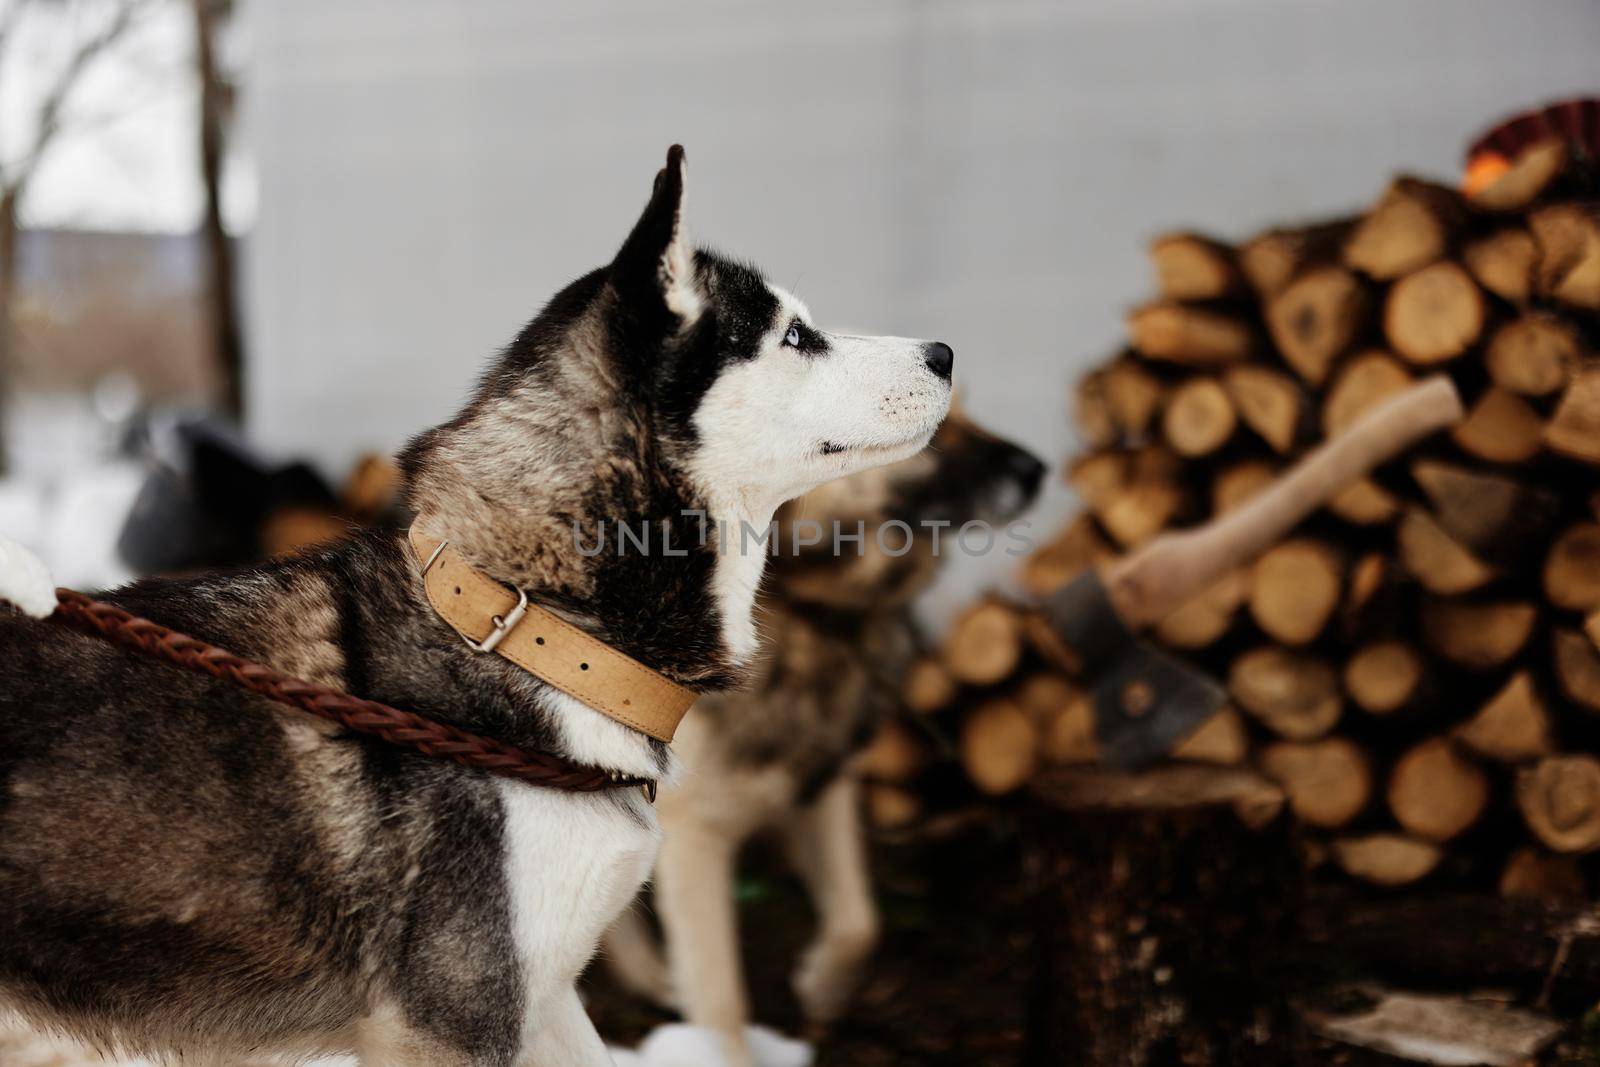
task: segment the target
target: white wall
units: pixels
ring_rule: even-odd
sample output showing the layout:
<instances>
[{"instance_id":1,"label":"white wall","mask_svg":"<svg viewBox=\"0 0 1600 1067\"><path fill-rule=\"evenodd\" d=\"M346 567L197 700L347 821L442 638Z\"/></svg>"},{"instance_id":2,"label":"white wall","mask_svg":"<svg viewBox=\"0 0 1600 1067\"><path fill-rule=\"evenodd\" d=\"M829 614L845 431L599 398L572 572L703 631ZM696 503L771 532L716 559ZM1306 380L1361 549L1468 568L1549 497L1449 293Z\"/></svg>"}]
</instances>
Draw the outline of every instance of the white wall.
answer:
<instances>
[{"instance_id":1,"label":"white wall","mask_svg":"<svg viewBox=\"0 0 1600 1067\"><path fill-rule=\"evenodd\" d=\"M247 125L261 169L259 225L248 246L252 425L271 446L318 456L337 472L360 450L390 448L457 405L475 372L557 286L610 257L643 201L667 143L685 142L690 162L690 216L699 239L752 258L807 299L823 324L941 338L956 348L958 377L974 413L1057 462L1071 447L1066 382L1120 341L1122 311L1151 291L1141 247L1149 233L1179 225L1242 236L1268 223L1342 212L1370 200L1397 169L1453 177L1466 139L1503 112L1600 87L1600 5L1593 0L1101 0L1054 4L1009 0L625 3L615 0L270 0L251 5L255 50ZM945 599L1012 566L1001 557L965 568ZM1049 530L1070 501L1056 488L1037 518Z\"/></svg>"}]
</instances>

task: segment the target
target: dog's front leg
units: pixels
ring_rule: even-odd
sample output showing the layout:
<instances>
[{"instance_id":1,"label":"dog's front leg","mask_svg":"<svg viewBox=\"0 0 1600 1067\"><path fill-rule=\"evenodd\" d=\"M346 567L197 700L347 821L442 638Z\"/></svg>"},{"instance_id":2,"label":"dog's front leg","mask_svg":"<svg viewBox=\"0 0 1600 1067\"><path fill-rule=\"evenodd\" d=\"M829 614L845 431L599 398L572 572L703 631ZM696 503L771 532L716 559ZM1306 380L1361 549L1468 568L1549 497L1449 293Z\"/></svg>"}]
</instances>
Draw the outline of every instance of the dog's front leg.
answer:
<instances>
[{"instance_id":1,"label":"dog's front leg","mask_svg":"<svg viewBox=\"0 0 1600 1067\"><path fill-rule=\"evenodd\" d=\"M855 989L862 967L878 941L879 921L872 890L859 813L858 787L853 777L843 773L809 807L799 812L787 828L790 854L813 899L821 923L818 935L805 953L793 979L794 987L808 1018L817 1023L830 1023L841 1013Z\"/></svg>"},{"instance_id":2,"label":"dog's front leg","mask_svg":"<svg viewBox=\"0 0 1600 1067\"><path fill-rule=\"evenodd\" d=\"M717 1032L721 1037L728 1067L748 1067L753 1062L743 1033L749 1014L740 959L734 892L734 867L739 841L724 828L708 826L690 817L672 824L664 839L656 870L656 903L666 935L675 986L688 1022Z\"/></svg>"},{"instance_id":3,"label":"dog's front leg","mask_svg":"<svg viewBox=\"0 0 1600 1067\"><path fill-rule=\"evenodd\" d=\"M603 942L603 951L605 962L616 981L629 992L647 999L668 1011L677 1011L679 1005L673 989L669 967L653 931L637 908L628 908L622 913L607 932Z\"/></svg>"},{"instance_id":4,"label":"dog's front leg","mask_svg":"<svg viewBox=\"0 0 1600 1067\"><path fill-rule=\"evenodd\" d=\"M551 1006L547 1022L532 1036L527 1048L518 1061L518 1067L612 1067L614 1062L583 1006L575 988L568 987Z\"/></svg>"}]
</instances>

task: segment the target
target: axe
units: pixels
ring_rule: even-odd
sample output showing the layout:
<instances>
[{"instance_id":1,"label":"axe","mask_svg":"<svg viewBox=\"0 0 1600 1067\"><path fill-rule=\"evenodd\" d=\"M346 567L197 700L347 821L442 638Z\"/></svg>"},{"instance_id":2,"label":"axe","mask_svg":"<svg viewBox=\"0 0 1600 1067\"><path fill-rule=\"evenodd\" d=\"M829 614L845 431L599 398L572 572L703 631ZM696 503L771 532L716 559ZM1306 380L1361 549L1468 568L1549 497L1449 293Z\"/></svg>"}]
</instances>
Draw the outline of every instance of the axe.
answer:
<instances>
[{"instance_id":1,"label":"axe","mask_svg":"<svg viewBox=\"0 0 1600 1067\"><path fill-rule=\"evenodd\" d=\"M1414 385L1370 410L1351 426L1310 453L1268 487L1237 508L1201 526L1162 535L1131 554L1100 569L1092 567L1047 600L1043 613L1068 660L1094 678L1093 695L1097 733L1107 762L1132 769L1156 761L1227 701L1219 683L1135 636L1277 541L1334 495L1417 442L1463 418L1461 399L1452 381L1440 374Z\"/></svg>"}]
</instances>

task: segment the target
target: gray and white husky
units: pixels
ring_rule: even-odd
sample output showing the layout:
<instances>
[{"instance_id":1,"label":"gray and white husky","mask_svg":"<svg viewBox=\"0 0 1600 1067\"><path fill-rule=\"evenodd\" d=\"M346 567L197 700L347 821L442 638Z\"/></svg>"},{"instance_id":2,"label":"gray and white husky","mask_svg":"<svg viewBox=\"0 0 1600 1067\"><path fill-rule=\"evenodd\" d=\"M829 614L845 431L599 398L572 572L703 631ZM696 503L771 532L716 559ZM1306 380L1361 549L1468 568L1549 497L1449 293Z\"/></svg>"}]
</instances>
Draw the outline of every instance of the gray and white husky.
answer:
<instances>
[{"instance_id":1,"label":"gray and white husky","mask_svg":"<svg viewBox=\"0 0 1600 1067\"><path fill-rule=\"evenodd\" d=\"M492 778L353 735L231 686L10 611L0 618L0 1004L95 1043L216 1064L250 1052L356 1051L364 1065L594 1065L610 1063L573 984L604 931L650 872L660 836L653 808L637 789L578 795ZM415 438L401 459L419 530L449 541L480 569L681 684L703 692L733 685L757 647L751 612L766 553L759 539L694 537L709 521L764 530L779 504L829 479L913 455L927 443L949 406L952 353L944 344L823 332L803 304L746 266L691 247L683 219L683 152L673 147L641 217L612 263L569 284L509 345L456 418ZM671 778L669 749L550 688L501 657L474 653L430 607L404 535L371 532L324 549L224 576L139 582L108 597L125 608L285 671L514 743L635 777ZM574 534L616 522L675 530L673 554L598 551Z\"/></svg>"}]
</instances>

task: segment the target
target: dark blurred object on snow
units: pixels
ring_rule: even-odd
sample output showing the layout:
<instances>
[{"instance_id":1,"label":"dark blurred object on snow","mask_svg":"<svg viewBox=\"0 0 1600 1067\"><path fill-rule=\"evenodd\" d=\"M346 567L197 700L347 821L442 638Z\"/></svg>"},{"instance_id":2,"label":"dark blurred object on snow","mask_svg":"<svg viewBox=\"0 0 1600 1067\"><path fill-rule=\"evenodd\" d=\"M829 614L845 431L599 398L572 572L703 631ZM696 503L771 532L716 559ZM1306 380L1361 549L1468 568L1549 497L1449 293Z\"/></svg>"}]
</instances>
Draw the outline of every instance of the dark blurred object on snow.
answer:
<instances>
[{"instance_id":1,"label":"dark blurred object on snow","mask_svg":"<svg viewBox=\"0 0 1600 1067\"><path fill-rule=\"evenodd\" d=\"M131 567L142 573L165 573L242 564L262 557L264 548L263 529L269 518L287 507L331 514L338 507L333 489L303 462L277 466L255 453L233 427L211 416L191 414L165 425L152 421L143 426L143 449L151 459L151 470L127 518L118 542L119 553Z\"/></svg>"}]
</instances>

